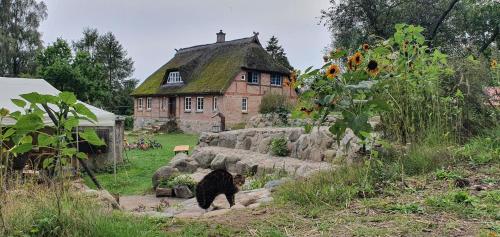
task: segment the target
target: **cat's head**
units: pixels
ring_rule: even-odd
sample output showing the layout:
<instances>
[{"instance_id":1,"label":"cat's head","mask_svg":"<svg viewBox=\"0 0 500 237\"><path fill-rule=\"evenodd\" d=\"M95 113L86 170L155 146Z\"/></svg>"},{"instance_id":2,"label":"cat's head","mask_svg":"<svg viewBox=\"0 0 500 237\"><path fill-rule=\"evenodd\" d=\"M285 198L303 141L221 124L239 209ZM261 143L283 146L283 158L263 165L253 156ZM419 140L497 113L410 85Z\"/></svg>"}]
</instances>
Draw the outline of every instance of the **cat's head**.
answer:
<instances>
[{"instance_id":1,"label":"cat's head","mask_svg":"<svg viewBox=\"0 0 500 237\"><path fill-rule=\"evenodd\" d=\"M233 178L233 183L239 188L244 185L245 181L245 177L244 176L240 174L236 174Z\"/></svg>"}]
</instances>

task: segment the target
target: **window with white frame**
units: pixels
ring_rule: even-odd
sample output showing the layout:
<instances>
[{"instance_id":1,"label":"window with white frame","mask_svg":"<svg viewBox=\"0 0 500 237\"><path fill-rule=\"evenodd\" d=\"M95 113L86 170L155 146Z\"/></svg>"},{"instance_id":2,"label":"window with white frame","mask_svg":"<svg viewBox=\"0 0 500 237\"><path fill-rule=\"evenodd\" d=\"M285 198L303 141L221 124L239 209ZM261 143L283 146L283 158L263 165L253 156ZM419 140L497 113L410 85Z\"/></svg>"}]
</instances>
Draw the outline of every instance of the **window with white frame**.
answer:
<instances>
[{"instance_id":1,"label":"window with white frame","mask_svg":"<svg viewBox=\"0 0 500 237\"><path fill-rule=\"evenodd\" d=\"M242 81L246 80L246 77L244 73L242 76L241 74L241 80L244 80Z\"/></svg>"},{"instance_id":2,"label":"window with white frame","mask_svg":"<svg viewBox=\"0 0 500 237\"><path fill-rule=\"evenodd\" d=\"M217 97L214 96L213 99L212 103L213 107L213 111L217 111L218 107L217 101Z\"/></svg>"},{"instance_id":3,"label":"window with white frame","mask_svg":"<svg viewBox=\"0 0 500 237\"><path fill-rule=\"evenodd\" d=\"M252 71L254 72L248 72L248 83L251 84L259 84L260 78L260 73L258 72Z\"/></svg>"},{"instance_id":4,"label":"window with white frame","mask_svg":"<svg viewBox=\"0 0 500 237\"><path fill-rule=\"evenodd\" d=\"M151 110L152 106L152 97L148 97L146 101L146 108L147 110Z\"/></svg>"},{"instance_id":5,"label":"window with white frame","mask_svg":"<svg viewBox=\"0 0 500 237\"><path fill-rule=\"evenodd\" d=\"M241 103L241 108L242 112L248 112L248 99L247 97L243 97Z\"/></svg>"},{"instance_id":6,"label":"window with white frame","mask_svg":"<svg viewBox=\"0 0 500 237\"><path fill-rule=\"evenodd\" d=\"M143 108L143 98L138 98L137 101L137 106L139 110L142 110Z\"/></svg>"},{"instance_id":7,"label":"window with white frame","mask_svg":"<svg viewBox=\"0 0 500 237\"><path fill-rule=\"evenodd\" d=\"M190 112L192 107L192 101L191 97L185 97L184 105L184 109L186 112Z\"/></svg>"},{"instance_id":8,"label":"window with white frame","mask_svg":"<svg viewBox=\"0 0 500 237\"><path fill-rule=\"evenodd\" d=\"M271 74L271 78L270 83L272 86L282 86L282 76L278 74Z\"/></svg>"},{"instance_id":9,"label":"window with white frame","mask_svg":"<svg viewBox=\"0 0 500 237\"><path fill-rule=\"evenodd\" d=\"M169 72L169 74L167 80L167 84L181 83L183 82L181 77L179 71L172 71L174 72Z\"/></svg>"},{"instance_id":10,"label":"window with white frame","mask_svg":"<svg viewBox=\"0 0 500 237\"><path fill-rule=\"evenodd\" d=\"M196 111L199 112L203 112L204 108L204 97L197 97Z\"/></svg>"}]
</instances>

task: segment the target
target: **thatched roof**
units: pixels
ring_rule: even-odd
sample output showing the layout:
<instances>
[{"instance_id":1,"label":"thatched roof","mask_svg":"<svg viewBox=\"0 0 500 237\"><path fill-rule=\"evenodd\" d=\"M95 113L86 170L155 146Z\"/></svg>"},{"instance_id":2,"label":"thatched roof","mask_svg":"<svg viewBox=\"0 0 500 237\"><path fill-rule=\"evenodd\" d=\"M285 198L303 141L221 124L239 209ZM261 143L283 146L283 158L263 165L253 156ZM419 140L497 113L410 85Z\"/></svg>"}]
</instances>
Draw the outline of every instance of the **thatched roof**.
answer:
<instances>
[{"instance_id":1,"label":"thatched roof","mask_svg":"<svg viewBox=\"0 0 500 237\"><path fill-rule=\"evenodd\" d=\"M168 62L157 70L144 81L132 94L133 96L150 95L170 95L193 94L223 94L237 74L243 69L277 73L287 75L291 74L289 70L274 60L265 50L261 45L256 34L251 37L218 43L195 46L178 50L174 57ZM176 86L164 85L169 72L178 70L184 83Z\"/></svg>"}]
</instances>

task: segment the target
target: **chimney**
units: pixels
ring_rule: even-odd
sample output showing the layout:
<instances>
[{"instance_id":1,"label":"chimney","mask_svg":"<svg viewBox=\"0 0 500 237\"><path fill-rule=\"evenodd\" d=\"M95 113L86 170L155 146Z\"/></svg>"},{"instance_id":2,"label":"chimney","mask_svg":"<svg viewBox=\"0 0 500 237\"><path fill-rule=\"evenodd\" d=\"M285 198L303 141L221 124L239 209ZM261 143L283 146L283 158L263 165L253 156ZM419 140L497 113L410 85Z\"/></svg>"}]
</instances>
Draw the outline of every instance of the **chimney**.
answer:
<instances>
[{"instance_id":1,"label":"chimney","mask_svg":"<svg viewBox=\"0 0 500 237\"><path fill-rule=\"evenodd\" d=\"M217 36L217 41L215 42L220 43L226 42L225 41L225 36L226 34L222 32L224 31L220 30L220 32L216 34Z\"/></svg>"}]
</instances>

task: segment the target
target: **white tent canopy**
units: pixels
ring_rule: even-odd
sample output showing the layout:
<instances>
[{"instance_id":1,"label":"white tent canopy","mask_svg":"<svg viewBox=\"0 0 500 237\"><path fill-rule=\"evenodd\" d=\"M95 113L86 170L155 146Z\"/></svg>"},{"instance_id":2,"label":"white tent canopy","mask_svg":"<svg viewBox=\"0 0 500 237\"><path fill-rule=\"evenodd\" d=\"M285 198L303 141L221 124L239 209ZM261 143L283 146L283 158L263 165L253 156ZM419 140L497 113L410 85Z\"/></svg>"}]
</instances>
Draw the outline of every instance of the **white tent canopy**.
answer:
<instances>
[{"instance_id":1,"label":"white tent canopy","mask_svg":"<svg viewBox=\"0 0 500 237\"><path fill-rule=\"evenodd\" d=\"M12 112L22 110L18 107L10 99L23 99L18 95L34 92L41 94L59 95L60 91L55 88L46 81L42 79L13 78L12 78L0 77L0 108L5 108ZM81 120L79 126L115 126L115 114L98 108L79 101L89 108L97 117L98 120L95 124L85 120ZM45 124L53 124L49 117L45 114L44 121ZM2 121L7 125L15 123L12 120Z\"/></svg>"}]
</instances>

